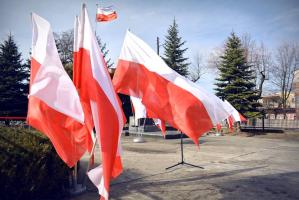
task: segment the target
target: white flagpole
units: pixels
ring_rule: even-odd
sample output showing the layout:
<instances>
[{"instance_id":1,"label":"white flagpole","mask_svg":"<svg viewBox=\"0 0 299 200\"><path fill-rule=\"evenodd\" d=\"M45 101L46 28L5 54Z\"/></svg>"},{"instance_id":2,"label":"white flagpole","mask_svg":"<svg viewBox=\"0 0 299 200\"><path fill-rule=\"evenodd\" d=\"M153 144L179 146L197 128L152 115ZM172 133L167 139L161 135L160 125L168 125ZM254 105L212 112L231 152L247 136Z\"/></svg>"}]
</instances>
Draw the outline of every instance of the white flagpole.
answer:
<instances>
[{"instance_id":1,"label":"white flagpole","mask_svg":"<svg viewBox=\"0 0 299 200\"><path fill-rule=\"evenodd\" d=\"M95 37L96 37L97 23L98 23L97 20L97 13L99 6L99 4L96 4L96 11L95 24Z\"/></svg>"}]
</instances>

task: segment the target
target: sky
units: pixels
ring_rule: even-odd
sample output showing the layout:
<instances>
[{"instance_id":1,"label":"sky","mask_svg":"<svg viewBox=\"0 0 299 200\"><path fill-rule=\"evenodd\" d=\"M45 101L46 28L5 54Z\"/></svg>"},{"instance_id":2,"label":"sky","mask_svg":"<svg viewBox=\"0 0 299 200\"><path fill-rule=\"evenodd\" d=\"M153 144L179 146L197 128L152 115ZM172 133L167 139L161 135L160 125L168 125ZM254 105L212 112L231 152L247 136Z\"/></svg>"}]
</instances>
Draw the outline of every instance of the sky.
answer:
<instances>
[{"instance_id":1,"label":"sky","mask_svg":"<svg viewBox=\"0 0 299 200\"><path fill-rule=\"evenodd\" d=\"M159 37L162 44L168 28L172 23L175 17L179 27L179 33L182 39L186 41L185 47L187 47L186 56L190 58L191 64L197 52L203 56L204 61L208 58L213 49L222 46L229 35L233 31L240 36L245 33L249 33L256 42L263 42L267 48L274 50L283 42L299 42L299 0L183 0L117 0L100 0L90 0L86 1L76 0L0 0L0 42L6 39L10 32L13 34L22 54L24 59L28 58L31 45L31 40L32 28L31 24L30 13L34 12L47 20L51 23L53 31L58 33L72 29L75 16L79 14L82 3L86 3L90 18L91 19L95 18L96 8L96 4L103 6L108 6L113 5L118 14L118 19L108 23L96 23L92 21L93 26L97 33L107 45L107 48L110 50L109 55L116 64L120 51L125 33L128 28L135 34L146 42L154 49L156 49L156 38ZM215 72L208 72L197 83L213 92ZM163 53L163 48L159 51Z\"/></svg>"}]
</instances>

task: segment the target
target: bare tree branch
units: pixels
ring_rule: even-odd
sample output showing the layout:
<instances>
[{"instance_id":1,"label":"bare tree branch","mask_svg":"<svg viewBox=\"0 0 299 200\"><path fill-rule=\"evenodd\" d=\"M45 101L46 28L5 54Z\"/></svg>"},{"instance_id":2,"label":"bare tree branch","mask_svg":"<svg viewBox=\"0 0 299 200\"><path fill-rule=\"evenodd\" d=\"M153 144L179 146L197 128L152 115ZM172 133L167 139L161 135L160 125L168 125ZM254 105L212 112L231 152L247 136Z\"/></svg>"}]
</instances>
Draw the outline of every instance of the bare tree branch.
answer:
<instances>
[{"instance_id":1,"label":"bare tree branch","mask_svg":"<svg viewBox=\"0 0 299 200\"><path fill-rule=\"evenodd\" d=\"M191 81L196 82L208 71L206 71L206 67L207 66L203 65L202 58L202 56L197 52L194 57L194 64L191 65L190 73L189 77Z\"/></svg>"},{"instance_id":2,"label":"bare tree branch","mask_svg":"<svg viewBox=\"0 0 299 200\"><path fill-rule=\"evenodd\" d=\"M298 64L299 52L299 44L284 43L277 48L276 59L276 64L272 67L270 71L272 78L271 82L280 90L281 96L281 103L283 108L287 108L287 100L289 97L292 90L293 83L294 79L294 73L297 68L298 68L299 62Z\"/></svg>"},{"instance_id":3,"label":"bare tree branch","mask_svg":"<svg viewBox=\"0 0 299 200\"><path fill-rule=\"evenodd\" d=\"M270 53L262 42L259 46L257 46L255 41L251 38L250 34L246 33L242 35L242 43L244 50L244 55L248 64L252 67L251 68L254 72L255 77L255 81L258 92L258 96L261 97L263 90L263 86L265 81L269 79L269 69L272 64L272 57Z\"/></svg>"},{"instance_id":4,"label":"bare tree branch","mask_svg":"<svg viewBox=\"0 0 299 200\"><path fill-rule=\"evenodd\" d=\"M214 70L218 70L219 67L221 62L221 57L224 53L224 45L222 45L222 46L214 48L212 52L210 54L208 60L207 67L210 69Z\"/></svg>"}]
</instances>

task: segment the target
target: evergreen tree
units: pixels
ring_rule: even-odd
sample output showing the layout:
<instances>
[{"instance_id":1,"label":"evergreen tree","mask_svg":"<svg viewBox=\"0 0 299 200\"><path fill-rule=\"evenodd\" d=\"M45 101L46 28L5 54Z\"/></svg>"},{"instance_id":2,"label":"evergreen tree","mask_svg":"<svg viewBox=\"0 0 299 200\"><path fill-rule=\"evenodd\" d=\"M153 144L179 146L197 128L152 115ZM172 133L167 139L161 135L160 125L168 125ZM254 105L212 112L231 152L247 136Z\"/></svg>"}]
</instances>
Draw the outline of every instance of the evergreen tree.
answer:
<instances>
[{"instance_id":1,"label":"evergreen tree","mask_svg":"<svg viewBox=\"0 0 299 200\"><path fill-rule=\"evenodd\" d=\"M185 58L183 54L189 48L182 48L185 43L185 41L182 42L182 38L179 35L178 25L174 18L173 24L169 27L168 31L168 35L166 36L166 40L163 46L164 48L164 56L163 58L167 65L173 69L180 74L186 77L188 76L188 67L190 63L187 62L188 58Z\"/></svg>"},{"instance_id":2,"label":"evergreen tree","mask_svg":"<svg viewBox=\"0 0 299 200\"><path fill-rule=\"evenodd\" d=\"M106 62L108 68L111 68L114 64L111 59L111 58L108 57L109 49L108 51L106 43L102 43L102 41L99 36L96 36L98 43L102 53L103 53L104 59Z\"/></svg>"},{"instance_id":3,"label":"evergreen tree","mask_svg":"<svg viewBox=\"0 0 299 200\"><path fill-rule=\"evenodd\" d=\"M27 112L27 106L28 102L27 98L28 92L29 68L28 64L22 64L21 53L19 53L18 48L16 44L12 35L10 34L7 39L0 45L0 81L1 79L0 88L0 116L26 116Z\"/></svg>"},{"instance_id":4,"label":"evergreen tree","mask_svg":"<svg viewBox=\"0 0 299 200\"><path fill-rule=\"evenodd\" d=\"M232 32L226 43L224 54L220 57L221 61L218 69L220 73L216 83L216 95L222 99L225 99L231 103L239 112L247 117L253 117L258 115L257 107L260 105L257 103L258 97L257 92L255 89L254 77L253 72L247 62L244 53L240 39Z\"/></svg>"}]
</instances>

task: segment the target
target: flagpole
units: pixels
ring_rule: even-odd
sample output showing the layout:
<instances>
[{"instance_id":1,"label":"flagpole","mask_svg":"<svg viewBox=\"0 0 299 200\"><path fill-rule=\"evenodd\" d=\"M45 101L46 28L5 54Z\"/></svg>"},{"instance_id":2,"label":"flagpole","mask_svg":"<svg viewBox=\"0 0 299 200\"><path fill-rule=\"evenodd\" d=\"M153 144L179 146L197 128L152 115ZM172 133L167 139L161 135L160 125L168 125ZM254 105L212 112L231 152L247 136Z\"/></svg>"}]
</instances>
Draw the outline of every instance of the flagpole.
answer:
<instances>
[{"instance_id":1,"label":"flagpole","mask_svg":"<svg viewBox=\"0 0 299 200\"><path fill-rule=\"evenodd\" d=\"M72 176L72 187L69 192L70 192L71 195L76 195L81 194L86 191L86 186L82 185L83 184L78 184L78 166L79 160L75 165L73 169ZM77 150L76 145L75 145L73 136L71 134L71 141L75 148L75 154ZM72 127L74 127L73 125Z\"/></svg>"},{"instance_id":2,"label":"flagpole","mask_svg":"<svg viewBox=\"0 0 299 200\"><path fill-rule=\"evenodd\" d=\"M97 137L95 137L95 138L92 149L88 162L87 169L86 170L86 174L88 174L88 170L89 171L91 166L91 162L92 156L94 156L95 149L97 141ZM84 176L83 181L82 181L85 186L86 184L86 177L88 176ZM92 158L95 159L95 158L96 157ZM93 132L92 133L93 135Z\"/></svg>"},{"instance_id":3,"label":"flagpole","mask_svg":"<svg viewBox=\"0 0 299 200\"><path fill-rule=\"evenodd\" d=\"M95 37L96 37L97 23L97 17L96 17L95 18ZM96 16L97 16L97 13L99 4L96 4Z\"/></svg>"},{"instance_id":4,"label":"flagpole","mask_svg":"<svg viewBox=\"0 0 299 200\"><path fill-rule=\"evenodd\" d=\"M86 172L88 172L90 168L90 165L92 164L90 164L92 156L94 155L96 145L97 139L97 137L95 137L95 138L92 149L88 164ZM93 132L92 133L93 135Z\"/></svg>"}]
</instances>

